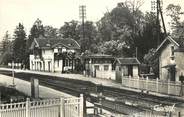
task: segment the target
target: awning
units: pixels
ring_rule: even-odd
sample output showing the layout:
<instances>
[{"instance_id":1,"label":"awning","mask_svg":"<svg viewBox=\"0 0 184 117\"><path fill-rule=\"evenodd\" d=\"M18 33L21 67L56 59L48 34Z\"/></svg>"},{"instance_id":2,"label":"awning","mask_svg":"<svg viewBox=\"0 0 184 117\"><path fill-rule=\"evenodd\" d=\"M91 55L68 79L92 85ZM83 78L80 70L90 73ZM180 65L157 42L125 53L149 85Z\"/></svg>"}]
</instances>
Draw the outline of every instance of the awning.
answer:
<instances>
[{"instance_id":1,"label":"awning","mask_svg":"<svg viewBox=\"0 0 184 117\"><path fill-rule=\"evenodd\" d=\"M168 64L170 65L166 65L161 68L168 68L175 67L177 65L175 64Z\"/></svg>"}]
</instances>

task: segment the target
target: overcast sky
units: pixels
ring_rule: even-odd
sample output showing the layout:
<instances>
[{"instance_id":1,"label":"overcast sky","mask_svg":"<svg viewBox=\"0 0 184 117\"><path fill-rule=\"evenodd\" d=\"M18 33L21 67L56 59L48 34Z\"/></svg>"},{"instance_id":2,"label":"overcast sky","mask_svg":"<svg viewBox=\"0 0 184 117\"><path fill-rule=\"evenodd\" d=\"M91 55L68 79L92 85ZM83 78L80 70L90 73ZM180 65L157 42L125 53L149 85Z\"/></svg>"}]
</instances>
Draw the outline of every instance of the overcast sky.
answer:
<instances>
[{"instance_id":1,"label":"overcast sky","mask_svg":"<svg viewBox=\"0 0 184 117\"><path fill-rule=\"evenodd\" d=\"M24 24L27 34L28 36L31 27L36 19L38 18L42 21L43 25L50 25L57 28L61 27L64 23L65 22L73 20L79 20L79 5L83 4L86 5L87 13L87 20L94 21L94 22L99 20L107 10L108 9L109 11L116 6L118 2L126 1L124 0L0 0L0 40L1 40L7 30L9 31L12 36L14 30L18 24L19 22ZM184 1L182 0L163 0L164 4L164 9L169 3L180 4L183 9L184 5ZM145 1L143 6L142 6L141 10L145 11L149 11L151 8L150 4L152 0L143 0Z\"/></svg>"}]
</instances>

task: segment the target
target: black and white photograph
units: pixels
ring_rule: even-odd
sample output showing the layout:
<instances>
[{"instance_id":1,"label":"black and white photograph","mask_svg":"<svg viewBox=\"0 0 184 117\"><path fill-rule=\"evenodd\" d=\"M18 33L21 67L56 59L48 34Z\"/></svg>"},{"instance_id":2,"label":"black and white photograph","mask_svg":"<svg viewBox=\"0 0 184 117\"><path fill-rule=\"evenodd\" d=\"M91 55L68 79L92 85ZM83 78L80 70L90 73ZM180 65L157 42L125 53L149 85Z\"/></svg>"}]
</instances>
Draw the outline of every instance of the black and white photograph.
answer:
<instances>
[{"instance_id":1,"label":"black and white photograph","mask_svg":"<svg viewBox=\"0 0 184 117\"><path fill-rule=\"evenodd\" d=\"M0 117L184 117L184 0L0 0Z\"/></svg>"}]
</instances>

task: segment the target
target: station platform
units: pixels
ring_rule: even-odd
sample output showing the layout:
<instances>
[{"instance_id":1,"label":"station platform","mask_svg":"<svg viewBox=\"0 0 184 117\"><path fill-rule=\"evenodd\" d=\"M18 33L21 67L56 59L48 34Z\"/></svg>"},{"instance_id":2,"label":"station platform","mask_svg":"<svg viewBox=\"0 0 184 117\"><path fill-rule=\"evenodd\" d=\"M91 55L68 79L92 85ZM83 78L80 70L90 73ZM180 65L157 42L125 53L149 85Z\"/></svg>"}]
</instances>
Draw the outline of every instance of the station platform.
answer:
<instances>
[{"instance_id":1,"label":"station platform","mask_svg":"<svg viewBox=\"0 0 184 117\"><path fill-rule=\"evenodd\" d=\"M35 71L25 70L15 69L15 72L19 72L28 73L36 74L45 75L58 77L63 78L73 79L77 80L88 81L93 83L97 85L101 84L101 85L109 87L121 89L129 91L139 92L143 92L142 91L141 89L136 89L128 87L123 86L121 83L117 83L116 81L107 79L98 78L90 77L79 74L63 74L55 72L53 73L54 72L49 72ZM164 97L175 98L175 99L184 100L184 97L175 96L171 95L161 94L162 93L153 92L149 91L149 94L152 95ZM12 69L6 68L0 68L0 70L3 70L12 71Z\"/></svg>"}]
</instances>

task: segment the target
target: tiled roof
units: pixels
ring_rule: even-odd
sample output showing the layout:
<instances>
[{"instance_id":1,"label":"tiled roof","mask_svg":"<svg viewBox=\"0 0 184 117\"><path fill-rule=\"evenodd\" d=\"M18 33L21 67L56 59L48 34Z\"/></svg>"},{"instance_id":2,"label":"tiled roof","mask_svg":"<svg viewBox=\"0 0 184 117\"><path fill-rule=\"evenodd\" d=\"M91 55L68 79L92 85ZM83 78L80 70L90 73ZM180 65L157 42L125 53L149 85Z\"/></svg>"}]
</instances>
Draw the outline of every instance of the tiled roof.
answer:
<instances>
[{"instance_id":1,"label":"tiled roof","mask_svg":"<svg viewBox=\"0 0 184 117\"><path fill-rule=\"evenodd\" d=\"M139 65L140 63L137 58L118 58L115 60L117 60L119 64L124 65Z\"/></svg>"},{"instance_id":2,"label":"tiled roof","mask_svg":"<svg viewBox=\"0 0 184 117\"><path fill-rule=\"evenodd\" d=\"M52 38L38 37L40 38L36 38L35 40L38 45L39 48L53 48L57 46L58 45L62 45L68 48L76 49L80 49L80 45L73 39L69 38L62 39L64 38Z\"/></svg>"},{"instance_id":3,"label":"tiled roof","mask_svg":"<svg viewBox=\"0 0 184 117\"><path fill-rule=\"evenodd\" d=\"M84 58L112 58L113 60L114 57L110 55L104 54L92 54L88 55L85 55Z\"/></svg>"}]
</instances>

